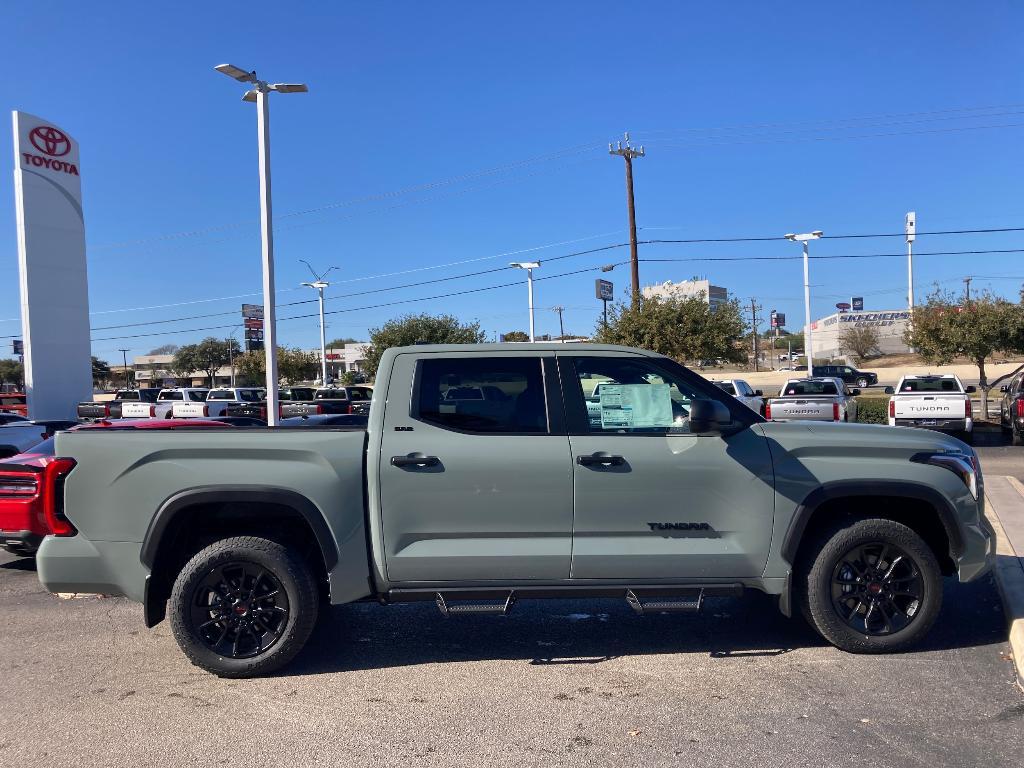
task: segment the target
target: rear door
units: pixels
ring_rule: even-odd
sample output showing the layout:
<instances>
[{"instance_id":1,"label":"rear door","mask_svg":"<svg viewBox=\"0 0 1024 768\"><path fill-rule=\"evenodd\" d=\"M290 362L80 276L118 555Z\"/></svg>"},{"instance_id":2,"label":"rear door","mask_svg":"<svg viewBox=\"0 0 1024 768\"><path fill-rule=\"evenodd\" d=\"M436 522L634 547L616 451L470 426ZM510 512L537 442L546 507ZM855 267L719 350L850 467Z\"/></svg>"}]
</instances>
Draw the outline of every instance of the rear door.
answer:
<instances>
[{"instance_id":1,"label":"rear door","mask_svg":"<svg viewBox=\"0 0 1024 768\"><path fill-rule=\"evenodd\" d=\"M688 425L689 404L697 397L724 402L738 424L749 425L758 418L741 404L704 380L669 361L630 354L573 355L558 353L569 437L574 459L574 519L572 579L689 579L754 577L762 574L770 548L774 511L773 467L767 441L755 423L727 437L691 434Z\"/></svg>"},{"instance_id":2,"label":"rear door","mask_svg":"<svg viewBox=\"0 0 1024 768\"><path fill-rule=\"evenodd\" d=\"M487 355L476 353L408 354L397 356L387 391L378 470L381 520L387 577L393 582L556 580L569 578L572 540L572 461L563 419L553 355L534 352Z\"/></svg>"}]
</instances>

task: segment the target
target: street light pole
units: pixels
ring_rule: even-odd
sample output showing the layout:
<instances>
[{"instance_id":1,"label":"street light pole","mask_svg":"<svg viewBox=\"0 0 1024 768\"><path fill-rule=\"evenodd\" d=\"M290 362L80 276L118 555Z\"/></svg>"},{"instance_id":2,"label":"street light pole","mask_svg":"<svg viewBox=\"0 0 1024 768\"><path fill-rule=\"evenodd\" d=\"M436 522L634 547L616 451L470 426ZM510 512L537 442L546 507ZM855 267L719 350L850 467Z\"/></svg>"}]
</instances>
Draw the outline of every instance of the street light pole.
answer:
<instances>
[{"instance_id":1,"label":"street light pole","mask_svg":"<svg viewBox=\"0 0 1024 768\"><path fill-rule=\"evenodd\" d=\"M907 212L905 222L905 227L907 250L908 286L908 311L913 311L914 307L914 296L912 248L916 235L916 216L915 212Z\"/></svg>"},{"instance_id":2,"label":"street light pole","mask_svg":"<svg viewBox=\"0 0 1024 768\"><path fill-rule=\"evenodd\" d=\"M307 267L316 279L311 282L302 282L303 286L314 288L318 291L319 307L320 335L322 386L327 387L326 341L325 328L324 295L324 290L331 284L323 279L333 270L338 269L334 265L321 274L314 270L310 263L304 259L300 259Z\"/></svg>"},{"instance_id":3,"label":"street light pole","mask_svg":"<svg viewBox=\"0 0 1024 768\"><path fill-rule=\"evenodd\" d=\"M805 354L807 361L808 376L813 376L813 347L811 321L809 270L809 241L821 238L824 232L818 230L805 234L786 234L785 238L802 244L803 258L805 311Z\"/></svg>"},{"instance_id":4,"label":"street light pole","mask_svg":"<svg viewBox=\"0 0 1024 768\"><path fill-rule=\"evenodd\" d=\"M269 110L268 96L272 90L283 93L308 92L308 87L304 84L268 83L257 78L255 70L247 71L230 64L222 64L215 67L216 70L238 81L251 84L252 88L244 94L243 101L256 103L257 110L259 160L261 228L264 313L264 342L266 359L267 421L269 426L276 426L278 422L278 376L276 338L276 316L271 192L270 159Z\"/></svg>"},{"instance_id":5,"label":"street light pole","mask_svg":"<svg viewBox=\"0 0 1024 768\"><path fill-rule=\"evenodd\" d=\"M532 270L540 267L540 262L512 262L509 266L526 270L527 274L528 290L529 318L529 338L530 342L535 342L534 296Z\"/></svg>"}]
</instances>

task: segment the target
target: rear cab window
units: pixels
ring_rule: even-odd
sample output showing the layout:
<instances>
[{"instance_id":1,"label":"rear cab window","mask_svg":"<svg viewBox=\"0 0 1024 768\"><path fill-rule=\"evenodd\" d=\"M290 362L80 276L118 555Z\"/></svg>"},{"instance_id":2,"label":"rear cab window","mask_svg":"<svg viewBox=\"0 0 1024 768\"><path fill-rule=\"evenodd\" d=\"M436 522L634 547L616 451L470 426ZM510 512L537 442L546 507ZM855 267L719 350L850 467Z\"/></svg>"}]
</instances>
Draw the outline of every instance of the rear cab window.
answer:
<instances>
[{"instance_id":1,"label":"rear cab window","mask_svg":"<svg viewBox=\"0 0 1024 768\"><path fill-rule=\"evenodd\" d=\"M964 393L956 380L952 379L932 378L923 378L919 379L905 380L900 388L900 393L932 392L937 393Z\"/></svg>"}]
</instances>

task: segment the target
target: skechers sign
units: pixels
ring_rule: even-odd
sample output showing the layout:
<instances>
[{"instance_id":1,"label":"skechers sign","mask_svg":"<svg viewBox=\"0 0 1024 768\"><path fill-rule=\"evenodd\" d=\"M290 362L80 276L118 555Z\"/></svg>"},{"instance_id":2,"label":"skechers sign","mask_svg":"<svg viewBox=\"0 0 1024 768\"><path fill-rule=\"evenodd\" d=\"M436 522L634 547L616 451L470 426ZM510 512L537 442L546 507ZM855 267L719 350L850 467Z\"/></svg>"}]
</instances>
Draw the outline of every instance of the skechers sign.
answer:
<instances>
[{"instance_id":1,"label":"skechers sign","mask_svg":"<svg viewBox=\"0 0 1024 768\"><path fill-rule=\"evenodd\" d=\"M42 167L78 176L79 172L77 167L74 163L59 159L69 153L72 147L70 139L60 130L51 126L41 125L33 128L28 135L30 144L43 155L25 151L20 152L23 161L26 166Z\"/></svg>"}]
</instances>

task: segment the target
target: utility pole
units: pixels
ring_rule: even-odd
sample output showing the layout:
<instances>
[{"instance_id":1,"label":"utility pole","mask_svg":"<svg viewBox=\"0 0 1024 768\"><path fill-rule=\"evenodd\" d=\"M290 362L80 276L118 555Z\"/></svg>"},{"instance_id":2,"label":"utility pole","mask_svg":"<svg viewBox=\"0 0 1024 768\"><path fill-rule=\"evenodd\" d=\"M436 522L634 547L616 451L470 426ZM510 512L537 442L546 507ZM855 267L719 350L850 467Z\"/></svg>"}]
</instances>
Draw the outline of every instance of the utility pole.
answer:
<instances>
[{"instance_id":1,"label":"utility pole","mask_svg":"<svg viewBox=\"0 0 1024 768\"><path fill-rule=\"evenodd\" d=\"M758 340L757 317L757 313L762 307L756 304L755 298L751 297L750 303L751 308L752 322L753 350L754 372L758 372Z\"/></svg>"},{"instance_id":2,"label":"utility pole","mask_svg":"<svg viewBox=\"0 0 1024 768\"><path fill-rule=\"evenodd\" d=\"M970 284L973 278L969 276L962 279L966 287L966 292L965 294L966 298L966 302L970 302Z\"/></svg>"},{"instance_id":3,"label":"utility pole","mask_svg":"<svg viewBox=\"0 0 1024 768\"><path fill-rule=\"evenodd\" d=\"M908 311L913 311L914 307L913 263L912 257L913 253L913 245L916 235L916 216L915 212L907 212L905 222L905 229L907 249L908 285Z\"/></svg>"},{"instance_id":4,"label":"utility pole","mask_svg":"<svg viewBox=\"0 0 1024 768\"><path fill-rule=\"evenodd\" d=\"M565 334L564 330L563 317L564 307L560 305L552 307L552 311L557 312L559 319L560 334L560 338L564 341Z\"/></svg>"},{"instance_id":5,"label":"utility pole","mask_svg":"<svg viewBox=\"0 0 1024 768\"><path fill-rule=\"evenodd\" d=\"M119 348L119 351L121 351L123 356L123 367L125 383L125 389L129 389L128 374L128 370L126 358L126 354L129 349L125 348Z\"/></svg>"},{"instance_id":6,"label":"utility pole","mask_svg":"<svg viewBox=\"0 0 1024 768\"><path fill-rule=\"evenodd\" d=\"M615 148L609 143L609 154L623 156L625 163L627 199L630 239L631 265L631 283L632 305L635 309L638 303L640 295L637 240L632 169L632 159L646 156L642 144L638 149L631 146L628 131L624 136L625 144L621 141L616 142Z\"/></svg>"}]
</instances>

